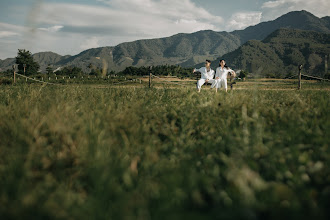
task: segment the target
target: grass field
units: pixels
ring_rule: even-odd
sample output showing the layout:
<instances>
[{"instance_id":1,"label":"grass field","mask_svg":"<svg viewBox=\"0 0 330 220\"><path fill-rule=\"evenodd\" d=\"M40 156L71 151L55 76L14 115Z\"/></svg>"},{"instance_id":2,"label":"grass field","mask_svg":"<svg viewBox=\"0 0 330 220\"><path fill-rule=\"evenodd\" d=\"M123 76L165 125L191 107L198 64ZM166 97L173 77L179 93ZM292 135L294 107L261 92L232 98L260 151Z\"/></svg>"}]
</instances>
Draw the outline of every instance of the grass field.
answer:
<instances>
[{"instance_id":1,"label":"grass field","mask_svg":"<svg viewBox=\"0 0 330 220\"><path fill-rule=\"evenodd\" d=\"M200 95L195 90L193 82L187 82L187 87L167 85L154 81L154 88L149 89L144 83L129 86L85 85L47 86L38 84L0 85L0 219L283 219L329 219L330 195L330 110L330 84L304 81L303 90L298 91L293 81L260 80L237 83L233 91L216 93L204 86Z\"/></svg>"}]
</instances>

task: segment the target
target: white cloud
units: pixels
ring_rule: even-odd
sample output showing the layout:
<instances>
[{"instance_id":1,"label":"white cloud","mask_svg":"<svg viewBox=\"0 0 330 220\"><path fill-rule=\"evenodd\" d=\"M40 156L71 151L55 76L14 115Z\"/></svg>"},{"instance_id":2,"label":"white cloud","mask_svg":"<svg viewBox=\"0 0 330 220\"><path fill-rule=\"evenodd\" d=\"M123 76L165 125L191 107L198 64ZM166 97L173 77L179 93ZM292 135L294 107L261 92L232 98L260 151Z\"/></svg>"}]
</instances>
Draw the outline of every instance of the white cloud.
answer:
<instances>
[{"instance_id":1,"label":"white cloud","mask_svg":"<svg viewBox=\"0 0 330 220\"><path fill-rule=\"evenodd\" d=\"M268 1L264 3L263 2L262 9L263 13L262 14L262 21L274 20L278 17L291 11L296 11L305 10L319 17L330 16L329 12L330 4L329 0L295 0L276 0L274 1Z\"/></svg>"},{"instance_id":2,"label":"white cloud","mask_svg":"<svg viewBox=\"0 0 330 220\"><path fill-rule=\"evenodd\" d=\"M4 38L9 37L18 36L19 34L15 32L9 31L0 31L0 38Z\"/></svg>"},{"instance_id":3,"label":"white cloud","mask_svg":"<svg viewBox=\"0 0 330 220\"><path fill-rule=\"evenodd\" d=\"M286 3L285 2L284 0L279 0L277 1L271 1L265 2L262 6L262 8L275 8L280 6Z\"/></svg>"},{"instance_id":4,"label":"white cloud","mask_svg":"<svg viewBox=\"0 0 330 220\"><path fill-rule=\"evenodd\" d=\"M0 48L7 48L0 51L0 58L13 57L16 53L18 48L25 48L33 53L43 51L52 51L63 55L68 54L74 55L86 49L104 46L113 46L123 42L127 42L140 39L164 37L173 35L179 33L190 33L206 29L219 30L224 21L220 16L213 15L204 9L195 5L191 0L184 0L180 1L172 0L103 0L104 6L99 6L64 3L50 3L45 1L37 7L33 6L28 18L25 22L27 26L8 27L4 28L0 25L0 29L3 36L13 35L5 40L0 38ZM8 51L13 51L9 54L8 55ZM14 36L13 33L19 34Z\"/></svg>"},{"instance_id":5,"label":"white cloud","mask_svg":"<svg viewBox=\"0 0 330 220\"><path fill-rule=\"evenodd\" d=\"M174 0L161 0L157 1L147 0L114 0L110 1L103 1L109 6L99 7L87 5L65 4L45 4L39 19L46 24L50 24L55 25L60 23L66 26L61 31L74 32L80 32L86 34L89 32L94 35L98 33L108 33L114 35L118 33L122 33L134 35L138 37L161 37L171 35L180 32L193 32L197 30L201 30L206 27L214 29L218 29L219 25L224 21L221 17L210 14L205 9L199 8L189 0L176 1Z\"/></svg>"},{"instance_id":6,"label":"white cloud","mask_svg":"<svg viewBox=\"0 0 330 220\"><path fill-rule=\"evenodd\" d=\"M156 1L152 0L99 0L103 2L118 10L141 13L142 14L150 14L154 16L158 19L162 17L172 20L177 18L190 20L195 19L200 20L204 20L205 22L209 22L222 23L223 19L219 16L212 15L204 9L196 6L191 0L183 0L179 1L175 0L160 0Z\"/></svg>"},{"instance_id":7,"label":"white cloud","mask_svg":"<svg viewBox=\"0 0 330 220\"><path fill-rule=\"evenodd\" d=\"M237 13L233 14L228 23L227 30L240 30L252 25L256 25L256 24L260 23L262 13L260 12L239 12L241 13Z\"/></svg>"},{"instance_id":8,"label":"white cloud","mask_svg":"<svg viewBox=\"0 0 330 220\"><path fill-rule=\"evenodd\" d=\"M39 30L49 32L53 32L51 33L57 32L64 27L60 25L56 25L48 28L38 28Z\"/></svg>"},{"instance_id":9,"label":"white cloud","mask_svg":"<svg viewBox=\"0 0 330 220\"><path fill-rule=\"evenodd\" d=\"M86 40L82 43L80 47L82 50L86 50L87 49L100 47L99 40L99 38L97 37L94 37L90 38Z\"/></svg>"},{"instance_id":10,"label":"white cloud","mask_svg":"<svg viewBox=\"0 0 330 220\"><path fill-rule=\"evenodd\" d=\"M320 17L329 15L329 0L274 0L265 2L260 9L252 12L247 11L235 13L230 17L222 18L220 13L212 14L203 8L199 7L190 0L99 0L99 6L64 3L51 3L47 1L37 1L43 3L31 9L29 15L24 22L28 27L0 23L0 58L11 57L15 56L18 48L32 49L32 53L49 50L56 52L63 55L68 54L73 55L92 47L113 46L119 43L148 38L164 37L179 33L190 33L202 30L210 29L215 31L243 29L250 25L254 25L262 21L275 19L285 13L295 10L307 10Z\"/></svg>"}]
</instances>

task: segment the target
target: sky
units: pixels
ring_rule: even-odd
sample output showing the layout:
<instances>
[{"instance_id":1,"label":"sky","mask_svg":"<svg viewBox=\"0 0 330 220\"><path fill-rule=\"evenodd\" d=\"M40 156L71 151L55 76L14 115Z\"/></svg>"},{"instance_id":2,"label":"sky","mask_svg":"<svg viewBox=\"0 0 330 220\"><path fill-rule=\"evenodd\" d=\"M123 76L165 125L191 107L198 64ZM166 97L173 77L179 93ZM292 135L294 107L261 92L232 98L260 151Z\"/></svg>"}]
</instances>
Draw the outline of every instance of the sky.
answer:
<instances>
[{"instance_id":1,"label":"sky","mask_svg":"<svg viewBox=\"0 0 330 220\"><path fill-rule=\"evenodd\" d=\"M330 16L330 0L230 0L226 1L218 0L0 0L0 59L16 57L18 49L25 49L33 53L50 51L63 55L75 55L87 49L106 46L115 46L121 43L142 39L148 39L166 37L181 33L191 33L203 30L226 31L241 30L247 27L265 21L273 20L282 15L292 11L306 10L318 17Z\"/></svg>"}]
</instances>

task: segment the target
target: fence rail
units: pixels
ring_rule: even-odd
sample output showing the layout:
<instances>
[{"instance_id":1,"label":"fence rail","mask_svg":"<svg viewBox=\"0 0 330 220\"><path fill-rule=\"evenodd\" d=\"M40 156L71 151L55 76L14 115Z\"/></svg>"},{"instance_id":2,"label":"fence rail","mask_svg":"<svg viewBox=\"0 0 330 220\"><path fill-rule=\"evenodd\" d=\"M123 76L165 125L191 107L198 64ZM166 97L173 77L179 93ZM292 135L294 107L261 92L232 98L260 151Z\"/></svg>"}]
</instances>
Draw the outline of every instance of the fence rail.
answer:
<instances>
[{"instance_id":1,"label":"fence rail","mask_svg":"<svg viewBox=\"0 0 330 220\"><path fill-rule=\"evenodd\" d=\"M90 80L103 80L108 81L107 85L119 85L137 82L139 82L141 85L143 81L141 78L145 78L149 77L149 88L152 83L152 78L156 78L160 80L156 82L158 83L171 84L180 86L187 87L187 85L182 83L173 82L167 79L172 77L166 76L157 76L151 73L147 76L142 76L138 78L127 79L127 77L113 76L107 75L109 76L100 76L102 77L94 76L72 76L74 77L68 76L54 76L52 77L48 76L36 77L31 77L20 74L15 72L14 74L9 73L5 74L0 74L0 77L9 77L14 79L14 83L21 78L25 78L26 80L52 85L63 86L65 82L74 82L72 83L78 82L82 83L86 82L86 83ZM330 80L319 77L302 74L300 69L299 73L283 79L291 79L298 78L298 84L302 85L301 84L301 76L305 78L309 78L329 82ZM55 83L56 80L60 83ZM179 78L174 76L172 78ZM83 78L83 81L79 80ZM114 78L117 81L113 81ZM299 85L298 88L302 88ZM125 79L122 81L120 80Z\"/></svg>"}]
</instances>

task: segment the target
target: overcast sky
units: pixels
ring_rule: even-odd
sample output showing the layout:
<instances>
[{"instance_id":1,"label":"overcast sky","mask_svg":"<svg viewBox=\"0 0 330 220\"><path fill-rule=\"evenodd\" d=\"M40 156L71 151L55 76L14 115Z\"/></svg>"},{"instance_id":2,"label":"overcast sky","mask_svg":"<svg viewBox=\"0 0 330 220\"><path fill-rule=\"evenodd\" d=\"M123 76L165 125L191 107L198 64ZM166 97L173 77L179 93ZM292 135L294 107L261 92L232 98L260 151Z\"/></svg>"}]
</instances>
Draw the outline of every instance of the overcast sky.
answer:
<instances>
[{"instance_id":1,"label":"overcast sky","mask_svg":"<svg viewBox=\"0 0 330 220\"><path fill-rule=\"evenodd\" d=\"M180 33L192 33L200 30L229 31L243 29L248 26L257 24L263 21L273 20L289 11L306 10L319 17L330 16L330 0L229 0L225 1L219 0L0 0L0 59L17 56L17 49L27 49L33 53L45 51L51 51L63 55L75 55L86 49L105 46L114 46L120 43L142 39L165 37Z\"/></svg>"}]
</instances>

